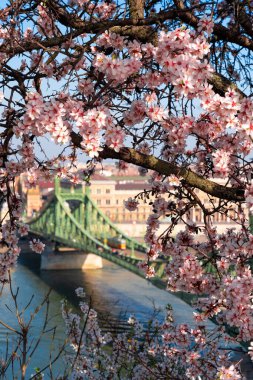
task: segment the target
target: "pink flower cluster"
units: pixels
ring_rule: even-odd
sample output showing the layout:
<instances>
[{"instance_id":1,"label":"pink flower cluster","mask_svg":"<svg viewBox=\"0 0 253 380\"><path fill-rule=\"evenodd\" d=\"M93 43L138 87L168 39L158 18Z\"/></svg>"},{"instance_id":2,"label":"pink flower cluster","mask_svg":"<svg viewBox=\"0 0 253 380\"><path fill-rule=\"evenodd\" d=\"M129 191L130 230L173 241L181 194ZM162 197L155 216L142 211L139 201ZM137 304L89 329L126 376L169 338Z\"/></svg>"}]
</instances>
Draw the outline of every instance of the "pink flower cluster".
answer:
<instances>
[{"instance_id":1,"label":"pink flower cluster","mask_svg":"<svg viewBox=\"0 0 253 380\"><path fill-rule=\"evenodd\" d=\"M18 244L19 240L18 233L21 237L27 235L29 228L28 226L20 222L14 222L12 223L9 219L2 224L2 239L5 244L2 248L3 250L1 254L0 267L0 281L5 282L8 278L8 269L16 265L17 259L20 253L21 249ZM22 210L22 204L19 198L12 198L12 214L16 220L17 219L20 218Z\"/></svg>"},{"instance_id":2,"label":"pink flower cluster","mask_svg":"<svg viewBox=\"0 0 253 380\"><path fill-rule=\"evenodd\" d=\"M102 73L106 76L108 80L118 84L123 82L132 75L138 73L142 65L140 61L134 58L119 59L115 58L107 57L105 54L101 53L96 55L94 62L94 66L96 67L98 71Z\"/></svg>"},{"instance_id":3,"label":"pink flower cluster","mask_svg":"<svg viewBox=\"0 0 253 380\"><path fill-rule=\"evenodd\" d=\"M125 208L129 210L130 211L134 211L138 209L139 202L132 198L128 198L128 200L123 202L125 203L124 204Z\"/></svg>"},{"instance_id":4,"label":"pink flower cluster","mask_svg":"<svg viewBox=\"0 0 253 380\"><path fill-rule=\"evenodd\" d=\"M45 6L41 3L37 8L39 13L39 17L37 22L37 26L39 33L43 34L42 35L51 37L58 32L54 25L54 21L52 17L48 13ZM25 37L31 38L30 37L30 32L28 36Z\"/></svg>"},{"instance_id":5,"label":"pink flower cluster","mask_svg":"<svg viewBox=\"0 0 253 380\"><path fill-rule=\"evenodd\" d=\"M38 93L32 92L27 95L26 100L27 100L26 109L27 110L24 116L22 121L18 122L14 130L16 135L19 136L27 135L31 133L37 136L41 136L49 132L56 143L63 144L69 142L69 122L63 117L67 114L61 102L56 100L50 102L44 103L43 98Z\"/></svg>"},{"instance_id":6,"label":"pink flower cluster","mask_svg":"<svg viewBox=\"0 0 253 380\"><path fill-rule=\"evenodd\" d=\"M35 252L41 254L43 251L45 247L45 243L44 245L39 239L32 239L34 240L30 241L30 248Z\"/></svg>"},{"instance_id":7,"label":"pink flower cluster","mask_svg":"<svg viewBox=\"0 0 253 380\"><path fill-rule=\"evenodd\" d=\"M213 20L208 17L201 17L195 31L184 27L158 33L156 46L149 42L145 43L109 31L76 36L55 19L54 14L42 3L37 6L28 26L13 11L3 16L6 20L0 28L1 47L9 53L0 53L0 62L3 66L8 58L1 85L5 90L11 82L11 90L5 91L1 99L2 108L1 125L7 128L2 134L1 155L0 186L9 208L10 221L2 220L2 240L10 251L0 258L0 279L5 282L8 269L15 264L19 251L17 233L26 234L26 228L21 222L22 204L12 183L22 172L26 174L25 185L28 189L35 186L39 178L66 177L77 183L81 180L79 174L74 172L80 150L88 156L87 173L91 173L102 155L101 151L106 147L113 148L115 157L124 144L143 154L153 154L167 162L160 164L176 174L171 176L152 174L149 183L150 189L142 196L151 203L151 214L148 218L145 241L148 245L147 261L140 264L148 278L156 275L151 263L161 254L169 259L166 270L169 289L198 294L199 320L214 316L222 323L227 323L238 330L238 339L249 340L253 338L252 315L252 275L250 267L253 252L249 226L248 210L242 202L229 203L224 199L216 200L210 195L208 202L202 202L197 189L186 183L194 170L201 177L210 180L215 176L226 180L226 186L238 189L238 195L245 189L246 206L253 211L253 186L251 182L253 137L253 101L230 88L223 95L217 94L209 83L214 71L207 60L210 52L208 37L212 32ZM187 377L201 376L201 351L178 350L177 343L189 344L190 334L197 339L201 334L181 326L178 331L163 331L161 337L167 344L170 338L176 345L159 348L155 344L148 347L148 353L163 359L173 357L176 363L182 358L187 365ZM85 18L85 22L98 23L112 17L116 10L116 3L109 1L71 0L64 11L73 10L73 14ZM213 226L213 219L218 211L225 220L230 214L240 227L237 232L229 229L220 235ZM238 376L236 368L211 361L210 379ZM84 352L77 369L90 376L98 363ZM89 318L89 330L93 344L92 348L96 349L93 328L97 329L95 312ZM136 379L153 378L140 363L135 369ZM128 210L137 210L141 196L124 202ZM33 239L30 246L37 252L41 252L45 244ZM191 220L196 208L204 218L199 225ZM49 153L46 144L49 137L58 146ZM171 221L167 231L159 232L164 218ZM185 226L184 230L172 236L174 229L179 221ZM78 332L79 319L69 314L69 329L75 321ZM130 344L123 338L116 341L115 353L122 343L129 348ZM106 368L118 368L111 358L105 358ZM64 36L63 43L54 45L52 41ZM203 233L206 241L202 242L198 240L198 232ZM102 344L106 339L100 333L98 341ZM136 347L140 343L131 339L131 347ZM167 369L169 365L166 361L159 370ZM140 170L145 174L147 165ZM87 309L83 303L82 308L86 313ZM154 376L158 377L155 367ZM121 3L117 9L121 12Z\"/></svg>"},{"instance_id":8,"label":"pink flower cluster","mask_svg":"<svg viewBox=\"0 0 253 380\"><path fill-rule=\"evenodd\" d=\"M84 292L80 287L76 293L81 297L80 306L82 317L70 311L65 301L62 305L62 314L65 322L67 335L71 344L72 350L65 358L71 365L73 378L108 378L115 379L124 374L124 378L130 378L134 380L142 379L175 378L179 380L188 379L201 379L212 380L217 378L225 380L230 379L238 380L242 378L236 365L232 365L226 358L224 351L219 349L219 334L209 336L208 332L203 324L191 327L185 324L176 325L173 321L172 311L168 310L164 321L150 320L148 331L132 314L128 320L130 330L113 337L110 333L103 334L98 324L97 314L84 300ZM81 322L84 318L85 332L83 335ZM107 347L110 347L109 354Z\"/></svg>"}]
</instances>

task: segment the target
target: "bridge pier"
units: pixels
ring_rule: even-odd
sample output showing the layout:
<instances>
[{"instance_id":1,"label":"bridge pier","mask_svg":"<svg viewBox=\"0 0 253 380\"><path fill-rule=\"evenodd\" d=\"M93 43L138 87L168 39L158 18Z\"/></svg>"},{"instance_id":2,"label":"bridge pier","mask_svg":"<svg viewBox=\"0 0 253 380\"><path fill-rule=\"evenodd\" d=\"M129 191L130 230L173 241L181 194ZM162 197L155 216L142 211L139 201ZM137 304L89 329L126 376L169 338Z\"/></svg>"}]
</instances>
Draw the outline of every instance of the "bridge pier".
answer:
<instances>
[{"instance_id":1,"label":"bridge pier","mask_svg":"<svg viewBox=\"0 0 253 380\"><path fill-rule=\"evenodd\" d=\"M54 250L53 247L47 247L41 256L41 270L55 270L78 269L84 270L89 269L99 269L103 267L103 262L101 257L96 255L92 253L86 253L81 251L73 250L70 248L62 248L58 250Z\"/></svg>"}]
</instances>

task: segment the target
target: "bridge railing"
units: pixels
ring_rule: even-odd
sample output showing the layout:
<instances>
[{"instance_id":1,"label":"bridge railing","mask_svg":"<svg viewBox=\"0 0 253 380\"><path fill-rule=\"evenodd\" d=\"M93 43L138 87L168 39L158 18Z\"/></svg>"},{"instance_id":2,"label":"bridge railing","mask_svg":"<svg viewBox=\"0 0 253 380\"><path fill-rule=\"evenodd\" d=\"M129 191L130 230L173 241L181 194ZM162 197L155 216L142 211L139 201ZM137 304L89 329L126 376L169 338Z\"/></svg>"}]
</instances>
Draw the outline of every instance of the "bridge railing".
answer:
<instances>
[{"instance_id":1,"label":"bridge railing","mask_svg":"<svg viewBox=\"0 0 253 380\"><path fill-rule=\"evenodd\" d=\"M89 187L85 186L85 193L81 188L76 191L73 187L69 189L61 187L59 179L55 178L55 194L58 198L60 197L66 201L78 201L82 204L84 204L83 223L80 219L80 224L85 226L86 229L91 229L91 226L95 224L97 225L102 224L101 228L105 231L97 238L107 238L115 236L119 236L123 238L126 242L127 248L133 251L137 250L141 252L147 252L147 246L141 243L135 239L130 237L123 231L114 224L101 210L89 195ZM94 213L94 221L92 219Z\"/></svg>"},{"instance_id":2,"label":"bridge railing","mask_svg":"<svg viewBox=\"0 0 253 380\"><path fill-rule=\"evenodd\" d=\"M89 195L86 195L91 205L96 211L104 221L107 225L109 225L111 230L112 230L117 234L115 235L121 236L125 241L126 239L127 248L131 249L135 249L141 252L145 252L147 251L147 247L146 245L139 242L135 239L130 237L126 234L111 221L99 208L96 204L90 197Z\"/></svg>"}]
</instances>

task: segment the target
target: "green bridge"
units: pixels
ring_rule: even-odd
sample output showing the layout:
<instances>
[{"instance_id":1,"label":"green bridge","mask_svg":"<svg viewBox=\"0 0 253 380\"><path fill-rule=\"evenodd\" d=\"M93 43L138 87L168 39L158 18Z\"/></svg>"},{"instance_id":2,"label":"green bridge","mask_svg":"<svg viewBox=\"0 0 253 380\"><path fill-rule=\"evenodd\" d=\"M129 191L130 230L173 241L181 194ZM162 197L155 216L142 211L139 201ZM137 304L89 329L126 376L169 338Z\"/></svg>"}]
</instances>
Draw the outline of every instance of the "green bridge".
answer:
<instances>
[{"instance_id":1,"label":"green bridge","mask_svg":"<svg viewBox=\"0 0 253 380\"><path fill-rule=\"evenodd\" d=\"M144 273L140 270L138 265L142 260L137 252L145 252L147 247L136 240L127 236L126 234L114 225L108 217L104 215L91 198L89 193L89 187L82 188L78 189L61 187L59 180L55 178L55 189L54 194L50 200L36 217L29 222L30 232L47 240L54 242L59 245L83 251L87 253L92 253L117 264L143 277ZM104 242L110 237L122 237L125 241L130 254L120 255L116 255L113 249ZM151 281L162 287L161 279L163 279L165 263L163 260L157 260L152 263L156 271L156 277ZM64 260L64 254L61 259Z\"/></svg>"}]
</instances>

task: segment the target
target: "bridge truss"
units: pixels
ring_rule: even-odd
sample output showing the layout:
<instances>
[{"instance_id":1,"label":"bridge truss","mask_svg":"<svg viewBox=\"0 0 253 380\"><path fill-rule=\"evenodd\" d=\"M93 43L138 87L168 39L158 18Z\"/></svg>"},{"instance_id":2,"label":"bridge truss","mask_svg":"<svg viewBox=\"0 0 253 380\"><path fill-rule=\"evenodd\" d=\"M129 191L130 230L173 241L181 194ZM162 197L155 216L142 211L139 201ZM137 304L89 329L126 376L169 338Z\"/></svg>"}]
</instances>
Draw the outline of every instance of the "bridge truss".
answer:
<instances>
[{"instance_id":1,"label":"bridge truss","mask_svg":"<svg viewBox=\"0 0 253 380\"><path fill-rule=\"evenodd\" d=\"M62 188L58 179L55 179L55 190L52 198L35 218L29 222L30 232L38 236L42 236L47 240L52 241L61 245L73 248L98 255L123 267L143 277L144 277L143 271L139 269L139 263L143 260L136 257L136 251L141 252L146 252L147 247L136 240L128 236L116 226L112 222L98 207L90 197L89 187L78 189L70 188ZM131 251L131 255L116 255L113 249L105 243L106 239L119 236L125 240L127 248ZM156 273L156 277L155 282L163 277L165 265L164 260L158 260L153 263Z\"/></svg>"}]
</instances>

